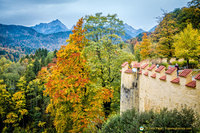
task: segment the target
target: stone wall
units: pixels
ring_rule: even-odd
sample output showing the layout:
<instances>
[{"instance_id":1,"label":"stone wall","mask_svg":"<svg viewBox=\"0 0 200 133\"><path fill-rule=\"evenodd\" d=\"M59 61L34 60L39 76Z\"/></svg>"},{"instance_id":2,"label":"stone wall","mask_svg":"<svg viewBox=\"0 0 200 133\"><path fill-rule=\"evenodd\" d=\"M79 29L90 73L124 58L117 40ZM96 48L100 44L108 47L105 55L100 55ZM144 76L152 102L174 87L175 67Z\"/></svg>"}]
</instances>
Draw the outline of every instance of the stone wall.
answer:
<instances>
[{"instance_id":1,"label":"stone wall","mask_svg":"<svg viewBox=\"0 0 200 133\"><path fill-rule=\"evenodd\" d=\"M137 110L141 112L146 111L153 109L153 110L158 111L165 107L171 109L177 108L179 110L185 106L192 109L198 113L200 113L200 73L196 76L194 81L192 81L192 70L186 69L181 73L177 76L176 68L171 68L167 70L163 65L156 69L156 65L149 66L148 64L137 63L133 62L130 66L127 62L122 65L121 78L121 90L120 109L120 113L121 113L129 109L135 108ZM133 72L129 67L137 69L137 72Z\"/></svg>"}]
</instances>

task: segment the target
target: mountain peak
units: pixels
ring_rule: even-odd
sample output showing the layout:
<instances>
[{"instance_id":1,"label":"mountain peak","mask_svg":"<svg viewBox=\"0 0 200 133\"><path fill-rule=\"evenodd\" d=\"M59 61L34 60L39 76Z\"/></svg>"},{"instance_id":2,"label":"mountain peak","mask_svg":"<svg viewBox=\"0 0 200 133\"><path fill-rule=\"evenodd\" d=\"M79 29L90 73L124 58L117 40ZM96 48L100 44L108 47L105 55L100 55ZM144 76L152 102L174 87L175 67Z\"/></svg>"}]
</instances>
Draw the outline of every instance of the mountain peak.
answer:
<instances>
[{"instance_id":1,"label":"mountain peak","mask_svg":"<svg viewBox=\"0 0 200 133\"><path fill-rule=\"evenodd\" d=\"M50 22L50 23L63 23L58 19L52 21L52 22ZM49 24L49 23L48 23Z\"/></svg>"},{"instance_id":2,"label":"mountain peak","mask_svg":"<svg viewBox=\"0 0 200 133\"><path fill-rule=\"evenodd\" d=\"M33 29L40 33L47 34L49 34L61 32L68 31L67 27L59 20L57 19L55 20L54 20L48 23L41 23L32 27Z\"/></svg>"},{"instance_id":3,"label":"mountain peak","mask_svg":"<svg viewBox=\"0 0 200 133\"><path fill-rule=\"evenodd\" d=\"M58 21L61 22L59 21L61 20L57 19L53 21Z\"/></svg>"},{"instance_id":4,"label":"mountain peak","mask_svg":"<svg viewBox=\"0 0 200 133\"><path fill-rule=\"evenodd\" d=\"M126 23L124 25L125 34L126 33L132 37L135 37L139 34L143 32L146 32L142 29L135 29L131 26Z\"/></svg>"}]
</instances>

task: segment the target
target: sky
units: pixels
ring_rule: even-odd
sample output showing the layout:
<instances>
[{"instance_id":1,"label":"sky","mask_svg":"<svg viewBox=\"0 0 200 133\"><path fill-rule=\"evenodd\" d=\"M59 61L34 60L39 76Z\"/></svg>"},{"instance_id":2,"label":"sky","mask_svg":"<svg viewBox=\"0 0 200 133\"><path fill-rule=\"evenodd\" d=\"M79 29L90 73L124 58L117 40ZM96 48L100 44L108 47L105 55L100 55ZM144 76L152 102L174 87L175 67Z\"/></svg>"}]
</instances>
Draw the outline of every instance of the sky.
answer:
<instances>
[{"instance_id":1,"label":"sky","mask_svg":"<svg viewBox=\"0 0 200 133\"><path fill-rule=\"evenodd\" d=\"M32 26L41 23L46 23L58 19L68 27L66 28L70 28L75 25L79 18L83 17L86 15L93 15L102 11L103 15L112 14L117 14L119 19L137 29L141 28L147 31L159 23L157 17L162 16L163 12L162 9L168 12L172 11L176 8L181 8L188 5L186 4L191 0L0 0L0 23L5 24L12 24L28 26Z\"/></svg>"}]
</instances>

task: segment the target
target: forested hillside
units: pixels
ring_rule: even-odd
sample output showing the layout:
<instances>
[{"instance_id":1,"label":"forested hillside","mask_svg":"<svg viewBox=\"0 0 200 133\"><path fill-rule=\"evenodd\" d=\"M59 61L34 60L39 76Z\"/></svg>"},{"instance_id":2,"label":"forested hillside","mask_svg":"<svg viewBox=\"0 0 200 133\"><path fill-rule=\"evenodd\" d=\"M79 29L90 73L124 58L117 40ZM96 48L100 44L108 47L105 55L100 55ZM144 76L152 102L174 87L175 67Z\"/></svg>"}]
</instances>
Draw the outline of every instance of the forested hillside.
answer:
<instances>
[{"instance_id":1,"label":"forested hillside","mask_svg":"<svg viewBox=\"0 0 200 133\"><path fill-rule=\"evenodd\" d=\"M159 23L154 32L144 34L144 36L141 34L134 38L129 41L131 47L129 47L134 49L133 51L138 61L146 59L159 58L167 58L169 63L170 58L178 58L176 59L183 58L187 63L187 67L193 67L194 63L196 67L199 67L200 57L200 50L199 43L200 45L199 30L200 22L199 15L200 13L199 2L198 0L194 0L190 2L188 2L188 7L184 7L180 9L176 9L173 11L168 13L164 12L162 17L159 18ZM189 60L195 60L197 61L191 62L193 66L189 66Z\"/></svg>"},{"instance_id":2,"label":"forested hillside","mask_svg":"<svg viewBox=\"0 0 200 133\"><path fill-rule=\"evenodd\" d=\"M60 49L61 45L67 45L66 40L72 32L71 30L67 29L65 25L60 21L58 19L48 23L41 23L32 27L28 27L16 25L8 25L0 24L0 55L12 61L17 61L23 56L26 54L34 54L35 50L39 48L45 48L51 51ZM120 26L124 29L124 34L119 35L122 39L124 41L131 38L136 36L141 33L144 32L142 29L137 30L131 27L131 26L127 24L123 24Z\"/></svg>"},{"instance_id":3,"label":"forested hillside","mask_svg":"<svg viewBox=\"0 0 200 133\"><path fill-rule=\"evenodd\" d=\"M69 132L90 131L88 130L95 131L98 127L100 128L105 119L112 114L118 112L119 108L120 73L120 66L124 61L134 59L133 55L123 50L121 46L125 45L121 39L114 33L121 34L125 34L121 26L123 24L121 20L117 19L117 15L102 16L100 13L93 16L88 16L84 18L86 30L82 28L83 20L81 18L72 31L72 33L67 41L68 45L63 45L59 51L50 52L46 49L40 49L36 50L35 54L27 55L22 58L16 63L3 58L1 58L1 107L1 132L27 132L29 131L38 132L46 131L45 132ZM105 28L94 28L94 22L98 21L98 23ZM105 17L108 21L103 23L100 23ZM114 21L116 25L112 25Z\"/></svg>"},{"instance_id":4,"label":"forested hillside","mask_svg":"<svg viewBox=\"0 0 200 133\"><path fill-rule=\"evenodd\" d=\"M176 110L170 111L164 109L157 113L151 111L140 113L134 110L128 111L119 116L121 77L121 64L125 62L138 61L148 59L167 58L169 62L162 65L169 65L170 58L183 58L185 62L174 62L189 68L200 68L200 33L199 29L200 25L200 0L192 0L187 6L168 13L164 13L154 31L150 33L141 34L136 37L124 42L122 36L127 35L123 27L124 23L116 14L112 15L105 15L98 13L80 18L74 27L72 31L54 33L50 34L42 34L29 27L18 26L14 25L0 25L0 52L2 56L0 58L0 132L5 133L18 133L41 132L45 133L90 132L139 132L139 126L145 126L147 127L154 126L162 128L169 127L191 127L190 132L196 132L200 131L200 122L192 110L184 109L180 112ZM182 132L177 130L176 132Z\"/></svg>"},{"instance_id":5,"label":"forested hillside","mask_svg":"<svg viewBox=\"0 0 200 133\"><path fill-rule=\"evenodd\" d=\"M2 55L8 59L10 59L13 61L17 61L25 54L34 54L35 50L39 48L45 48L52 51L56 49L59 49L62 44L63 46L67 37L68 39L69 35L69 34L73 33L71 31L61 32L45 35L37 32L33 29L29 27L20 26L12 25L4 25L0 24L0 45L1 55Z\"/></svg>"}]
</instances>

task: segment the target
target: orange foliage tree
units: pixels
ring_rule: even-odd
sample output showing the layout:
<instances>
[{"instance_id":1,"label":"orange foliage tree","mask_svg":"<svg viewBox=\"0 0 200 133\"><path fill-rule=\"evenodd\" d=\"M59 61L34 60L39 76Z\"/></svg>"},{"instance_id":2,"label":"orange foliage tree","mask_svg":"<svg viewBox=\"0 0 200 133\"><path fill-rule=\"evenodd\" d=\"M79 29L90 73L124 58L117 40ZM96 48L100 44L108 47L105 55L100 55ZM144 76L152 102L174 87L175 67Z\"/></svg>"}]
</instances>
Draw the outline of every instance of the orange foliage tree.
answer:
<instances>
[{"instance_id":1,"label":"orange foliage tree","mask_svg":"<svg viewBox=\"0 0 200 133\"><path fill-rule=\"evenodd\" d=\"M112 92L105 88L96 88L94 83L91 82L89 76L89 68L85 59L82 55L82 51L87 43L87 40L84 35L84 31L82 27L83 19L81 18L74 27L73 34L72 33L67 41L68 45L61 47L57 54L57 62L55 66L51 68L51 74L48 78L46 85L45 94L49 95L50 99L50 103L48 106L46 111L50 113L54 118L54 124L58 132L83 132L89 130L95 129L96 125L100 123L104 120L103 102L108 101L112 96Z\"/></svg>"},{"instance_id":2,"label":"orange foliage tree","mask_svg":"<svg viewBox=\"0 0 200 133\"><path fill-rule=\"evenodd\" d=\"M142 59L146 59L146 58L150 57L151 51L151 44L148 38L146 33L145 32L142 38L142 41L140 46L141 50L140 52Z\"/></svg>"}]
</instances>

